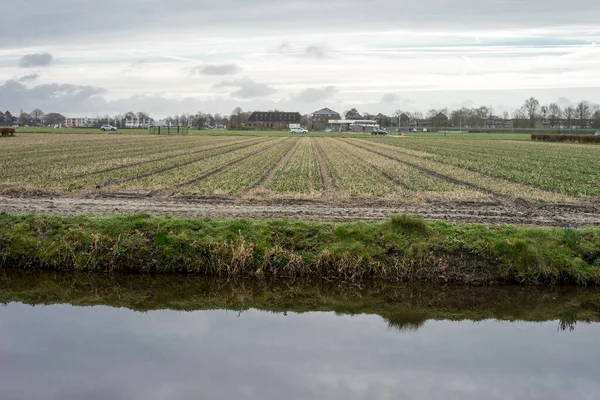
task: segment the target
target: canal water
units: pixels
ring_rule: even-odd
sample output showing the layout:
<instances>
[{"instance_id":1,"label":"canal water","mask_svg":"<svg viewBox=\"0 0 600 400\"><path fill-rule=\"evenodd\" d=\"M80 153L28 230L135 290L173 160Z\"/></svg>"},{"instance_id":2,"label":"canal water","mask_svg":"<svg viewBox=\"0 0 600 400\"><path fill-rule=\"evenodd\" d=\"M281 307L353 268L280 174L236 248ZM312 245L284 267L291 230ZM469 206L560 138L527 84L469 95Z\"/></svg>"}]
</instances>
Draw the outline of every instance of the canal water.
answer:
<instances>
[{"instance_id":1,"label":"canal water","mask_svg":"<svg viewBox=\"0 0 600 400\"><path fill-rule=\"evenodd\" d=\"M0 283L0 361L0 400L114 399L542 399L600 399L600 335L598 291L575 289L430 288L384 284L352 285L306 282L233 282L187 278L165 278L44 275L3 272Z\"/></svg>"}]
</instances>

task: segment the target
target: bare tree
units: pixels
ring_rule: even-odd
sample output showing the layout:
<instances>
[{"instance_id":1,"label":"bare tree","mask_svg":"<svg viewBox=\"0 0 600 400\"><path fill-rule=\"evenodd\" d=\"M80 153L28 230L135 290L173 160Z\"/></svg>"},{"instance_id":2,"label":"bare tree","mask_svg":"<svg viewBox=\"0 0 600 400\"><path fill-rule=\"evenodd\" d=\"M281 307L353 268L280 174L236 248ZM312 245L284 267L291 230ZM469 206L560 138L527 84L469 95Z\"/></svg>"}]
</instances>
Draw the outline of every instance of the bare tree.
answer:
<instances>
[{"instance_id":1,"label":"bare tree","mask_svg":"<svg viewBox=\"0 0 600 400\"><path fill-rule=\"evenodd\" d=\"M592 107L592 111L593 113L592 117L594 121L593 124L593 128L595 129L599 129L600 127L600 105L596 104L595 103Z\"/></svg>"},{"instance_id":2,"label":"bare tree","mask_svg":"<svg viewBox=\"0 0 600 400\"><path fill-rule=\"evenodd\" d=\"M577 104L576 109L576 116L579 120L580 122L580 126L583 130L587 125L587 121L590 117L591 111L591 106L589 102L587 101L582 101Z\"/></svg>"},{"instance_id":3,"label":"bare tree","mask_svg":"<svg viewBox=\"0 0 600 400\"><path fill-rule=\"evenodd\" d=\"M239 129L241 128L244 114L243 109L240 107L236 107L232 112L230 119L230 129L234 130Z\"/></svg>"},{"instance_id":4,"label":"bare tree","mask_svg":"<svg viewBox=\"0 0 600 400\"><path fill-rule=\"evenodd\" d=\"M33 123L33 119L29 113L24 113L26 112L21 111L18 121L21 126L27 126L32 124Z\"/></svg>"},{"instance_id":5,"label":"bare tree","mask_svg":"<svg viewBox=\"0 0 600 400\"><path fill-rule=\"evenodd\" d=\"M426 114L426 118L431 119L435 118L439 113L439 111L435 109L430 109Z\"/></svg>"},{"instance_id":6,"label":"bare tree","mask_svg":"<svg viewBox=\"0 0 600 400\"><path fill-rule=\"evenodd\" d=\"M549 110L547 105L542 105L540 108L540 116L543 121L547 120L549 114Z\"/></svg>"},{"instance_id":7,"label":"bare tree","mask_svg":"<svg viewBox=\"0 0 600 400\"><path fill-rule=\"evenodd\" d=\"M562 111L560 107L557 103L552 103L548 105L548 117L550 124L552 128L556 127L559 123L562 116Z\"/></svg>"},{"instance_id":8,"label":"bare tree","mask_svg":"<svg viewBox=\"0 0 600 400\"><path fill-rule=\"evenodd\" d=\"M214 113L215 126L217 127L219 127L224 124L222 122L223 118L220 113L216 113L215 115Z\"/></svg>"},{"instance_id":9,"label":"bare tree","mask_svg":"<svg viewBox=\"0 0 600 400\"><path fill-rule=\"evenodd\" d=\"M44 116L44 112L40 109L34 109L30 114L33 120L33 123L37 125L42 123L42 119Z\"/></svg>"},{"instance_id":10,"label":"bare tree","mask_svg":"<svg viewBox=\"0 0 600 400\"><path fill-rule=\"evenodd\" d=\"M540 105L539 101L533 97L531 97L524 102L523 108L526 114L530 121L531 128L535 128L536 122L539 115Z\"/></svg>"},{"instance_id":11,"label":"bare tree","mask_svg":"<svg viewBox=\"0 0 600 400\"><path fill-rule=\"evenodd\" d=\"M571 106L568 106L564 109L563 114L563 115L566 120L570 130L572 129L572 125L573 125L572 121L576 114L576 110Z\"/></svg>"},{"instance_id":12,"label":"bare tree","mask_svg":"<svg viewBox=\"0 0 600 400\"><path fill-rule=\"evenodd\" d=\"M44 115L44 122L49 125L58 125L64 123L66 119L62 114L56 113L49 113Z\"/></svg>"}]
</instances>

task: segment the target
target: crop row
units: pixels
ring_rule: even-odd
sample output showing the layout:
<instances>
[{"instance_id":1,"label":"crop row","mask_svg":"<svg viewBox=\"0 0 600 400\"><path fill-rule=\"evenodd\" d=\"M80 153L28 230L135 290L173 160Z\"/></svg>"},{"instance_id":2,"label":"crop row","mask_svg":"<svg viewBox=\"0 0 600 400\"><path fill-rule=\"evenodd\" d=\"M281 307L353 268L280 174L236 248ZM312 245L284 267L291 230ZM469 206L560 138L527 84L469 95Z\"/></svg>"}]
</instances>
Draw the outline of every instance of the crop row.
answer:
<instances>
[{"instance_id":1,"label":"crop row","mask_svg":"<svg viewBox=\"0 0 600 400\"><path fill-rule=\"evenodd\" d=\"M321 181L319 173L319 167L316 155L314 151L312 142L317 139L305 138L301 138L299 144L288 160L276 174L273 180L267 184L267 188L277 193L311 193L321 190Z\"/></svg>"},{"instance_id":2,"label":"crop row","mask_svg":"<svg viewBox=\"0 0 600 400\"><path fill-rule=\"evenodd\" d=\"M171 164L168 170L161 170L155 167L145 176L135 179L124 180L110 189L119 189L134 190L139 189L162 190L169 190L185 184L209 172L222 167L250 155L258 153L272 146L277 139L260 138L259 140L253 140L249 143L233 146L229 149L218 149L207 154L200 158L179 167L171 168L176 165ZM185 187L181 189L176 189L178 193L186 191Z\"/></svg>"},{"instance_id":3,"label":"crop row","mask_svg":"<svg viewBox=\"0 0 600 400\"><path fill-rule=\"evenodd\" d=\"M237 164L230 166L222 172L211 177L203 181L195 183L184 189L185 192L201 193L205 195L224 194L236 194L249 187L256 182L274 166L296 143L296 139L288 138L284 139L280 139L270 147L261 152L250 157Z\"/></svg>"},{"instance_id":4,"label":"crop row","mask_svg":"<svg viewBox=\"0 0 600 400\"><path fill-rule=\"evenodd\" d=\"M201 152L187 153L157 160L149 163L133 163L126 167L105 172L74 177L67 176L61 180L62 173L53 174L51 179L42 177L36 182L43 187L51 187L69 191L92 188L101 183L107 181L113 184L125 181L141 179L147 176L181 168L201 161L208 158L258 144L263 140L259 140L255 139L250 141L236 142L229 146L224 148L219 146L205 149Z\"/></svg>"},{"instance_id":5,"label":"crop row","mask_svg":"<svg viewBox=\"0 0 600 400\"><path fill-rule=\"evenodd\" d=\"M113 147L97 149L93 148L87 151L76 152L70 149L57 155L39 157L35 156L24 157L22 164L5 171L0 177L22 176L30 174L37 174L41 171L46 174L64 177L69 175L79 175L137 161L163 157L178 153L190 152L190 148L199 149L222 141L211 140L206 142L190 143L181 143L177 142L169 143L135 143L135 146L120 146L115 143Z\"/></svg>"},{"instance_id":6,"label":"crop row","mask_svg":"<svg viewBox=\"0 0 600 400\"><path fill-rule=\"evenodd\" d=\"M4 158L13 161L25 157L33 156L38 157L56 154L61 154L65 151L72 153L77 153L84 150L125 146L129 146L133 143L144 143L148 145L154 142L159 142L164 141L153 137L137 137L125 136L113 137L97 135L51 135L47 137L44 135L27 135L23 136L19 136L17 140L6 141L3 148Z\"/></svg>"},{"instance_id":7,"label":"crop row","mask_svg":"<svg viewBox=\"0 0 600 400\"><path fill-rule=\"evenodd\" d=\"M397 185L355 156L350 153L341 146L342 141L338 139L325 138L320 143L324 154L331 168L338 187L351 197L361 196L365 197L408 197L410 194L408 190Z\"/></svg>"},{"instance_id":8,"label":"crop row","mask_svg":"<svg viewBox=\"0 0 600 400\"><path fill-rule=\"evenodd\" d=\"M458 180L496 194L513 198L522 197L532 200L549 201L568 201L573 199L568 196L537 188L529 185L509 181L484 174L474 171L441 162L437 159L413 157L402 152L398 148L381 143L362 141L359 145L387 155L401 162L407 162L436 174L446 176L450 179Z\"/></svg>"},{"instance_id":9,"label":"crop row","mask_svg":"<svg viewBox=\"0 0 600 400\"><path fill-rule=\"evenodd\" d=\"M486 141L482 146L482 141L476 141L470 146L468 141L446 141L438 139L417 140L387 141L386 143L396 147L428 152L436 155L435 159L440 162L487 175L552 191L575 195L600 195L600 186L596 183L600 181L600 149L595 146L567 145L558 145L542 143Z\"/></svg>"}]
</instances>

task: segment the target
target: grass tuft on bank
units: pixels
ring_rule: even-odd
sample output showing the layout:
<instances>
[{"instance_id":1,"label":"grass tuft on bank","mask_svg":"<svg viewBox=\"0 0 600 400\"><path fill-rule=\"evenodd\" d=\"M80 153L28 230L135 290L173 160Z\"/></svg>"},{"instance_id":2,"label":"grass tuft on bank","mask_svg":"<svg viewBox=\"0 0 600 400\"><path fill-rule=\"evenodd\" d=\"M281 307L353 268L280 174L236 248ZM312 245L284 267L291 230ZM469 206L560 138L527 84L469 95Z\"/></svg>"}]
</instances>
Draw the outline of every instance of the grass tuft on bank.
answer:
<instances>
[{"instance_id":1,"label":"grass tuft on bank","mask_svg":"<svg viewBox=\"0 0 600 400\"><path fill-rule=\"evenodd\" d=\"M323 223L285 220L211 219L184 219L130 215L103 217L16 216L3 213L0 217L0 268L17 268L33 270L186 274L207 276L310 277L351 280L367 278L381 278L399 281L448 282L468 284L514 283L519 284L568 284L591 285L600 283L600 228L590 227L578 228L492 227L481 225L453 225L441 222L427 222L407 216L395 216L385 222Z\"/></svg>"}]
</instances>

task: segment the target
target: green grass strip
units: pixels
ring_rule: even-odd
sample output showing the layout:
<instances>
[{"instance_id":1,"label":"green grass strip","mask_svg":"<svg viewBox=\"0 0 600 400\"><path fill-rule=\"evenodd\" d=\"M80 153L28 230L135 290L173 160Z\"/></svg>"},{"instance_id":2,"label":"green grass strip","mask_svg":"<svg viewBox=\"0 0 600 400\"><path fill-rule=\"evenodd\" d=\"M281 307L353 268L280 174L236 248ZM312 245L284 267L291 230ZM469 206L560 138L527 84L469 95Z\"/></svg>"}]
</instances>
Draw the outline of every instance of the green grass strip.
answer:
<instances>
[{"instance_id":1,"label":"green grass strip","mask_svg":"<svg viewBox=\"0 0 600 400\"><path fill-rule=\"evenodd\" d=\"M568 284L591 285L600 283L600 227L579 228L493 227L481 225L455 225L439 222L428 222L404 216L396 216L384 222L326 223L285 220L209 219L192 219L153 217L142 215L99 217L18 216L1 213L0 218L0 268L64 271L191 274L204 276L313 277L350 280L369 278L380 278L398 281L447 282L470 284L514 283L521 284Z\"/></svg>"}]
</instances>

